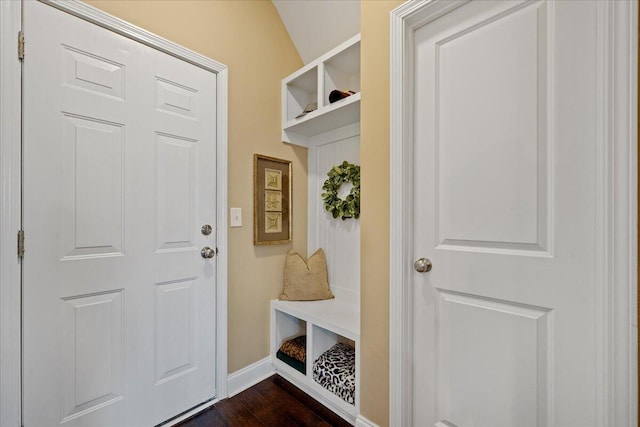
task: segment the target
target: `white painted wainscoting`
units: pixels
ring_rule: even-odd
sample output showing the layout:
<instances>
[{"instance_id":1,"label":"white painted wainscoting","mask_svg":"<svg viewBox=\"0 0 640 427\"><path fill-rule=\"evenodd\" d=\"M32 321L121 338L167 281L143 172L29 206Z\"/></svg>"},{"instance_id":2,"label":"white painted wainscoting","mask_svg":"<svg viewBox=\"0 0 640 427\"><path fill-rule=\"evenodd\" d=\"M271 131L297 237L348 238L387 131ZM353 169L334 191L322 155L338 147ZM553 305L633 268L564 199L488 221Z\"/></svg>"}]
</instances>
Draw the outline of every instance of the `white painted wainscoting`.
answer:
<instances>
[{"instance_id":1,"label":"white painted wainscoting","mask_svg":"<svg viewBox=\"0 0 640 427\"><path fill-rule=\"evenodd\" d=\"M330 213L326 211L321 197L323 184L331 167L346 161L359 165L360 139L359 122L314 137L309 147L308 158L308 200L308 253L312 254L319 248L323 248L326 253L330 287L336 297L359 306L360 278L360 221L351 219L344 220L334 219ZM350 191L351 185L344 184L338 193L343 198Z\"/></svg>"}]
</instances>

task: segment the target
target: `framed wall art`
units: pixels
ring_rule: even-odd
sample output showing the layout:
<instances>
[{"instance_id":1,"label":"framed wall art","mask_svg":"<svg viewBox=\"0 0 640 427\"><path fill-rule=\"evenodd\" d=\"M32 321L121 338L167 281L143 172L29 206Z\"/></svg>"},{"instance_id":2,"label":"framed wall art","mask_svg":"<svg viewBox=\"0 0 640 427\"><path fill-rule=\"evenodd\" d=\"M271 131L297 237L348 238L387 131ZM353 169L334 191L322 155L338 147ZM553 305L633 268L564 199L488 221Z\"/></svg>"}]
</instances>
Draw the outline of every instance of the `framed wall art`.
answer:
<instances>
[{"instance_id":1,"label":"framed wall art","mask_svg":"<svg viewBox=\"0 0 640 427\"><path fill-rule=\"evenodd\" d=\"M279 159L254 153L254 245L264 245L283 244L292 242L291 211L291 161Z\"/></svg>"}]
</instances>

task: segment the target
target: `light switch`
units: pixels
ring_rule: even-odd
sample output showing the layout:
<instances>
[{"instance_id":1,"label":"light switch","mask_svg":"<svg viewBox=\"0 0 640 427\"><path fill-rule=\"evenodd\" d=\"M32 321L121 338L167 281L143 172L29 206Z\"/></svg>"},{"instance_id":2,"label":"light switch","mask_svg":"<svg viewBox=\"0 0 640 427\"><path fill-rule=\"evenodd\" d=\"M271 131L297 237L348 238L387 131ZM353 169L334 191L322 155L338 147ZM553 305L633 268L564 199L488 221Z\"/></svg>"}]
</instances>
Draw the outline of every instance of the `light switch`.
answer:
<instances>
[{"instance_id":1,"label":"light switch","mask_svg":"<svg viewBox=\"0 0 640 427\"><path fill-rule=\"evenodd\" d=\"M240 208L230 208L230 226L233 227L241 227L242 225L242 209Z\"/></svg>"}]
</instances>

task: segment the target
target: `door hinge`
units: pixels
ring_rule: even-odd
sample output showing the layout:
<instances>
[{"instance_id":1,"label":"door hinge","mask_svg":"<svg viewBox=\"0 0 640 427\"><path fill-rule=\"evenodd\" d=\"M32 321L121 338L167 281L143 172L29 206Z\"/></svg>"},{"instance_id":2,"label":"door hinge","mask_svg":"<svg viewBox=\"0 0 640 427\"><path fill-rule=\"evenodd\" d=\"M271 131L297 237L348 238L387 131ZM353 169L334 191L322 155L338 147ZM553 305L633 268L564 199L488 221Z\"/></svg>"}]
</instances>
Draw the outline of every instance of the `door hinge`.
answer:
<instances>
[{"instance_id":1,"label":"door hinge","mask_svg":"<svg viewBox=\"0 0 640 427\"><path fill-rule=\"evenodd\" d=\"M18 57L19 61L24 59L25 51L25 46L24 35L22 31L19 31L18 36Z\"/></svg>"},{"instance_id":2,"label":"door hinge","mask_svg":"<svg viewBox=\"0 0 640 427\"><path fill-rule=\"evenodd\" d=\"M24 232L22 229L18 231L17 240L17 254L19 258L23 258L25 251L25 239Z\"/></svg>"}]
</instances>

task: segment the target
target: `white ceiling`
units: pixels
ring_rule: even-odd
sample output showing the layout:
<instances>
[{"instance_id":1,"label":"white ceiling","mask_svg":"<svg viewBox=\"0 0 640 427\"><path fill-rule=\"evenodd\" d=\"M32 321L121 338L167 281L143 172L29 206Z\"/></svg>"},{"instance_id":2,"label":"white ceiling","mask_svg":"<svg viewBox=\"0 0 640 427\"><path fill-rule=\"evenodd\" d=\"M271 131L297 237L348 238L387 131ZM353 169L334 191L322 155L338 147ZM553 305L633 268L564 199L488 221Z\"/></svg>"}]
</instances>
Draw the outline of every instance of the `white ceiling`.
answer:
<instances>
[{"instance_id":1,"label":"white ceiling","mask_svg":"<svg viewBox=\"0 0 640 427\"><path fill-rule=\"evenodd\" d=\"M272 0L302 60L306 64L313 60L360 32L360 0Z\"/></svg>"}]
</instances>

